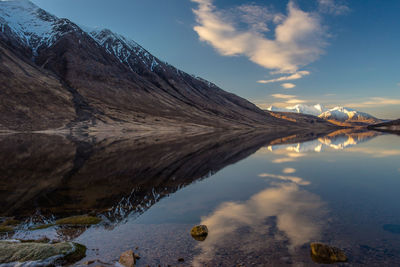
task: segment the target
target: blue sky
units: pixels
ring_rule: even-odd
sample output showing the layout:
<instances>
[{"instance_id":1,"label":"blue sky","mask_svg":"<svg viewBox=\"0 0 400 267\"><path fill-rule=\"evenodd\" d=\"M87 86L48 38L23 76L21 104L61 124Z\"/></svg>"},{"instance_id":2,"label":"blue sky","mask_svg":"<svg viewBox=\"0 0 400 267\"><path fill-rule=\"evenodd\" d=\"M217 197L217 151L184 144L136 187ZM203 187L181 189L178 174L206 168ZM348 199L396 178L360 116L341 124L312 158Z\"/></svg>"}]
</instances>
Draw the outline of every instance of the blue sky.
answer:
<instances>
[{"instance_id":1,"label":"blue sky","mask_svg":"<svg viewBox=\"0 0 400 267\"><path fill-rule=\"evenodd\" d=\"M40 7L60 17L65 17L79 24L95 27L109 28L134 40L156 56L189 73L198 75L217 84L222 88L246 98L262 107L271 105L290 106L298 103L311 104L321 103L328 106L343 105L367 112L382 118L400 118L400 21L399 16L400 0L369 0L357 1L335 0L273 0L243 1L221 0L88 0L32 0Z\"/></svg>"}]
</instances>

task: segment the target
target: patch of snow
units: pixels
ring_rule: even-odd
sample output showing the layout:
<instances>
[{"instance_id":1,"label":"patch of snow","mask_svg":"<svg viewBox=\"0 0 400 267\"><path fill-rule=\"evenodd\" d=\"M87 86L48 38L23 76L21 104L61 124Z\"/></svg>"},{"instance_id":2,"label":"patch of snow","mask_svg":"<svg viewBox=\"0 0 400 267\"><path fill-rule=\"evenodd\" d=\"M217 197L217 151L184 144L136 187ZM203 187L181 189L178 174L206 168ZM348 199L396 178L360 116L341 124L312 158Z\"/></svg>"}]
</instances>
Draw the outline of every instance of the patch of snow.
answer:
<instances>
[{"instance_id":1,"label":"patch of snow","mask_svg":"<svg viewBox=\"0 0 400 267\"><path fill-rule=\"evenodd\" d=\"M34 55L41 46L50 46L62 35L68 33L61 30L61 27L71 22L65 19L60 19L55 16L48 13L31 2L27 0L2 0L0 3L0 21L2 32L7 25L15 35L26 45L32 49Z\"/></svg>"}]
</instances>

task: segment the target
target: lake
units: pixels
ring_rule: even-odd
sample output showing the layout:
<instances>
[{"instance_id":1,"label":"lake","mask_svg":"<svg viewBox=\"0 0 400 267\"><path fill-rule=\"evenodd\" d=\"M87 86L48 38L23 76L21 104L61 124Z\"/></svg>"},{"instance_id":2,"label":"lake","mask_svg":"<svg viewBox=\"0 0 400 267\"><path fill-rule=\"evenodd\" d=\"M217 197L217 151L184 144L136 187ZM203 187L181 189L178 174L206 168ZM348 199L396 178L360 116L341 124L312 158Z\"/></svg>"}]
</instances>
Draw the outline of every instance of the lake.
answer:
<instances>
[{"instance_id":1,"label":"lake","mask_svg":"<svg viewBox=\"0 0 400 267\"><path fill-rule=\"evenodd\" d=\"M117 262L121 253L130 249L141 256L136 266L320 266L310 258L310 243L317 241L340 248L347 254L349 261L338 266L396 266L400 264L400 136L361 130L342 130L327 134L294 134L278 136L255 132L225 133L186 136L182 138L147 136L113 139L88 137L84 139L51 135L9 135L0 137L0 217L14 218L22 222L13 233L2 233L1 239L37 239L45 236L52 240L72 240L87 246L87 256L76 265L92 260L97 261L91 265L112 266ZM89 214L101 217L102 223L88 227L54 225L46 229L30 230L37 225L53 223L56 219L81 214ZM197 224L205 224L210 232L204 241L195 241L190 234L190 229Z\"/></svg>"}]
</instances>

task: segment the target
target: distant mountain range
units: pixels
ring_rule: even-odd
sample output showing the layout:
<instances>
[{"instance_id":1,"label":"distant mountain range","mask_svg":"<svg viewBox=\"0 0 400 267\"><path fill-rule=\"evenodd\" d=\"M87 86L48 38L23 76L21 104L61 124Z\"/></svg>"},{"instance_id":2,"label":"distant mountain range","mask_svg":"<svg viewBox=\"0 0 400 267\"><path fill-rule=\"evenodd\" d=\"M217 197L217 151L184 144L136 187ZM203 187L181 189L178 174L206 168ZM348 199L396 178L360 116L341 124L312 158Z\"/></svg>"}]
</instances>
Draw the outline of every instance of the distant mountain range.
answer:
<instances>
[{"instance_id":1,"label":"distant mountain range","mask_svg":"<svg viewBox=\"0 0 400 267\"><path fill-rule=\"evenodd\" d=\"M352 147L356 145L370 140L382 134L378 132L362 130L358 132L351 129L342 129L329 134L310 141L289 144L269 145L268 150L272 151L285 149L284 150L290 152L302 153L307 152L320 152L327 148L337 150L341 150ZM290 142L290 139L285 141Z\"/></svg>"},{"instance_id":2,"label":"distant mountain range","mask_svg":"<svg viewBox=\"0 0 400 267\"><path fill-rule=\"evenodd\" d=\"M388 122L378 123L380 124L370 125L368 128L370 129L382 131L391 132L398 134L400 134L400 119L396 119L398 120L393 120Z\"/></svg>"},{"instance_id":3,"label":"distant mountain range","mask_svg":"<svg viewBox=\"0 0 400 267\"><path fill-rule=\"evenodd\" d=\"M318 104L313 106L307 105L299 104L293 107L281 108L270 106L267 110L274 112L282 112L299 113L311 115L321 118L334 123L343 125L350 124L373 124L378 123L383 121L378 119L373 116L363 112L357 111L353 109L339 106L330 109Z\"/></svg>"},{"instance_id":4,"label":"distant mountain range","mask_svg":"<svg viewBox=\"0 0 400 267\"><path fill-rule=\"evenodd\" d=\"M290 127L333 127L329 123L311 124L307 121L295 122L284 120L267 113L248 101L231 93L224 91L214 84L201 78L186 73L155 57L137 43L123 36L106 29L91 29L74 23L67 19L61 19L43 10L27 0L9 0L0 2L0 131L74 130L97 131L145 130L172 131L179 129L183 131L209 131L215 129L241 129L245 128L286 129Z\"/></svg>"}]
</instances>

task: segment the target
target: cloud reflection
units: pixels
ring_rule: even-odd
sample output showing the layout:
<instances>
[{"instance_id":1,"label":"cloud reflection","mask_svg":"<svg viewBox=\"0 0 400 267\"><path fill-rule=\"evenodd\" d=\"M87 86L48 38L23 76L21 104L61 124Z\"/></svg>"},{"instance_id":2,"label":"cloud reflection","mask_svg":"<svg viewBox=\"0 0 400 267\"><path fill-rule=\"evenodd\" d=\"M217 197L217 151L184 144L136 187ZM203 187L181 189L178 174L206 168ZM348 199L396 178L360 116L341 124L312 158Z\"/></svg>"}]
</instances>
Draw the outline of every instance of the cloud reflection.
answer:
<instances>
[{"instance_id":1,"label":"cloud reflection","mask_svg":"<svg viewBox=\"0 0 400 267\"><path fill-rule=\"evenodd\" d=\"M294 176L279 175L264 173L261 174L259 174L259 177L265 177L277 179L284 181L288 181L301 185L308 185L311 183L307 181L304 181L302 178Z\"/></svg>"},{"instance_id":2,"label":"cloud reflection","mask_svg":"<svg viewBox=\"0 0 400 267\"><path fill-rule=\"evenodd\" d=\"M265 249L275 243L286 246L290 254L297 248L310 241L319 239L322 228L322 222L327 219L325 205L318 196L303 189L299 185L307 185L310 183L299 177L279 175L263 173L258 176L273 178L281 181L273 183L273 187L268 188L254 195L248 200L242 203L234 202L226 202L221 205L209 216L202 218L201 224L207 225L209 232L207 239L198 245L201 252L194 258L193 266L204 266L205 262L216 257L219 248L241 250L236 253L244 254Z\"/></svg>"}]
</instances>

